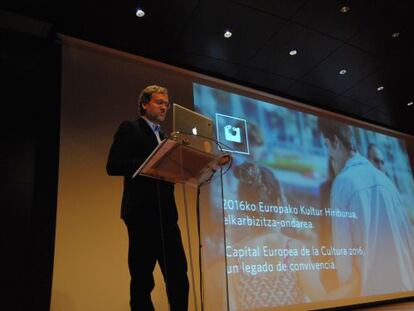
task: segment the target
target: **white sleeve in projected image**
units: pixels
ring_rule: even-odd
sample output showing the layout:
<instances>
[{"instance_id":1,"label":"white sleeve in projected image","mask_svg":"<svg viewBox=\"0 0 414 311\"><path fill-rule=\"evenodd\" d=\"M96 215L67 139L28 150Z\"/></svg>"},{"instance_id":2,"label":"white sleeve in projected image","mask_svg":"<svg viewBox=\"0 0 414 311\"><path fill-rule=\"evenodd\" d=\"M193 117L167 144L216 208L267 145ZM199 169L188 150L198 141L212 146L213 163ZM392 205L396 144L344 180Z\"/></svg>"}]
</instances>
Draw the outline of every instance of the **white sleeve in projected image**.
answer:
<instances>
[{"instance_id":1,"label":"white sleeve in projected image","mask_svg":"<svg viewBox=\"0 0 414 311\"><path fill-rule=\"evenodd\" d=\"M336 257L339 280L341 285L345 284L350 279L353 269L358 269L360 277L360 295L367 295L382 294L414 290L414 239L413 230L409 223L405 210L401 204L400 196L397 189L386 175L375 168L363 156L357 155L349 160L334 182L331 197L332 207L344 211L354 211L358 219L336 217L332 218L333 247L337 248L354 249L362 247L363 252L362 256L341 255Z\"/></svg>"}]
</instances>

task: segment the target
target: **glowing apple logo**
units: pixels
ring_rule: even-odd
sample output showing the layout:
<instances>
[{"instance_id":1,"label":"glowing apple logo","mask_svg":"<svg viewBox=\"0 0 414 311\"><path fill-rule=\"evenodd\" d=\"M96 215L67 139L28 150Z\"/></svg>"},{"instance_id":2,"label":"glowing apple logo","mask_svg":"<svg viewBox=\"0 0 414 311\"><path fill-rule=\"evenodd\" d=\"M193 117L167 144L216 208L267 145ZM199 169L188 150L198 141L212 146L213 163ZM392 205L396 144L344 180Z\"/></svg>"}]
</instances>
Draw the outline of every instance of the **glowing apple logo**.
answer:
<instances>
[{"instance_id":1,"label":"glowing apple logo","mask_svg":"<svg viewBox=\"0 0 414 311\"><path fill-rule=\"evenodd\" d=\"M192 128L192 133L195 135L197 135L197 128L195 127Z\"/></svg>"}]
</instances>

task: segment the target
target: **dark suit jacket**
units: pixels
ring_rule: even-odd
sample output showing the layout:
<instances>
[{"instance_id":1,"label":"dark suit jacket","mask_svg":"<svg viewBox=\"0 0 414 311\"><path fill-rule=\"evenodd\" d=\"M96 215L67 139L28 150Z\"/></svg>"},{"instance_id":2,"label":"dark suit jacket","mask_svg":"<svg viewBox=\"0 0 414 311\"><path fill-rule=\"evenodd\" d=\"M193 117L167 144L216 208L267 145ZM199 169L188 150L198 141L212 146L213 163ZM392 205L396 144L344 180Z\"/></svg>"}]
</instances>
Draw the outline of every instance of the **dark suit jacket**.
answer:
<instances>
[{"instance_id":1,"label":"dark suit jacket","mask_svg":"<svg viewBox=\"0 0 414 311\"><path fill-rule=\"evenodd\" d=\"M113 143L110 149L108 160L106 168L109 175L124 176L124 185L121 209L121 218L128 220L142 220L147 225L153 225L158 224L161 216L163 223L176 223L178 219L174 197L174 188L173 184L146 177L138 176L132 179L132 175L156 147L158 144L157 138L148 124L144 119L140 118L138 120L132 121L126 121L122 123L114 137ZM160 133L161 140L165 136Z\"/></svg>"}]
</instances>

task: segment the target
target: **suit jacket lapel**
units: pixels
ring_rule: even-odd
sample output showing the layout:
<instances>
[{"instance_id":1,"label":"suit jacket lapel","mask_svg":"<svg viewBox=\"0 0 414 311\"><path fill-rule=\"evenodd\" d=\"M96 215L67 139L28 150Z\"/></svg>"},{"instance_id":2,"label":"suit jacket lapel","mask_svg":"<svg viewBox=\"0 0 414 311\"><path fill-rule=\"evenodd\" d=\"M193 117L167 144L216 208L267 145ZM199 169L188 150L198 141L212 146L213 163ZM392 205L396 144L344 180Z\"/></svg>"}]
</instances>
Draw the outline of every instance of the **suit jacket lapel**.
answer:
<instances>
[{"instance_id":1,"label":"suit jacket lapel","mask_svg":"<svg viewBox=\"0 0 414 311\"><path fill-rule=\"evenodd\" d=\"M143 135L149 144L154 148L158 145L158 141L155 134L148 123L142 118L140 118L137 120L141 129Z\"/></svg>"}]
</instances>

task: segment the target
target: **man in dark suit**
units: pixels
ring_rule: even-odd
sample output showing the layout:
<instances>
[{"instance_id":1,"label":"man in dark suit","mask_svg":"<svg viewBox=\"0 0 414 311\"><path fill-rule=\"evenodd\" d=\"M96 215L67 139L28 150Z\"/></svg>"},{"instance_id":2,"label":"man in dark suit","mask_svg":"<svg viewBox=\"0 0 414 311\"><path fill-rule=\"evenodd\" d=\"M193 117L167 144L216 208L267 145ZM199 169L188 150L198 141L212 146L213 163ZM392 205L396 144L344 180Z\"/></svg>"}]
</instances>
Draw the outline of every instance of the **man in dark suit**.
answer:
<instances>
[{"instance_id":1,"label":"man in dark suit","mask_svg":"<svg viewBox=\"0 0 414 311\"><path fill-rule=\"evenodd\" d=\"M115 136L110 151L107 164L107 171L109 175L124 176L124 186L121 210L121 217L128 228L129 244L128 262L131 277L130 292L130 300L131 310L154 310L150 294L154 287L153 270L158 260L166 285L168 298L171 310L187 310L189 285L187 275L187 263L181 239L180 231L177 223L178 217L174 196L174 185L169 183L142 176L131 177L132 175L162 140L164 136L160 129L159 123L163 122L170 107L167 89L156 85L152 85L145 88L140 94L139 103L141 117L134 121L126 121L121 124Z\"/></svg>"}]
</instances>

